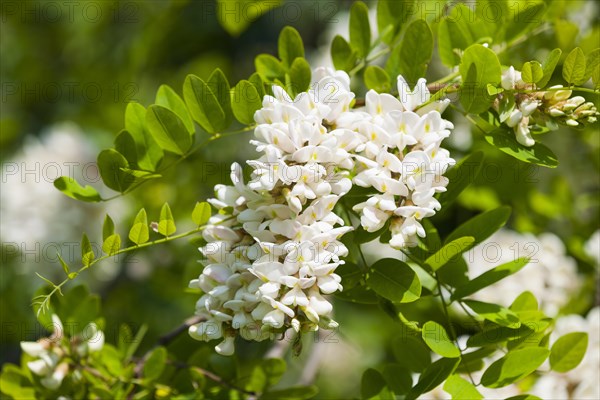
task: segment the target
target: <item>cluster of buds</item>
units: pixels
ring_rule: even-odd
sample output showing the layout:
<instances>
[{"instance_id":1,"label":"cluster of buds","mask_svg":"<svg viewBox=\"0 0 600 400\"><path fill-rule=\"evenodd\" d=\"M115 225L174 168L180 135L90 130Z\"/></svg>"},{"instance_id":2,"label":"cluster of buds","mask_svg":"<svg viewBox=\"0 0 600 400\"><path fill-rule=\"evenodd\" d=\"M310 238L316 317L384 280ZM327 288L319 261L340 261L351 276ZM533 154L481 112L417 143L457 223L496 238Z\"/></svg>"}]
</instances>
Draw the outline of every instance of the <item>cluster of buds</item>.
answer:
<instances>
[{"instance_id":1,"label":"cluster of buds","mask_svg":"<svg viewBox=\"0 0 600 400\"><path fill-rule=\"evenodd\" d=\"M557 129L556 122L575 127L583 123L592 123L597 121L598 112L593 103L585 101L584 97L578 96L572 97L572 90L564 89L562 85L553 86L545 90L537 91L535 85L524 82L520 71L516 71L511 65L503 74L501 83L502 88L508 91L518 91L514 93L502 93L494 104L494 108L500 115L500 121L513 128L518 142L524 146L531 147L536 143L531 134L531 127L536 124L551 129Z\"/></svg>"},{"instance_id":2,"label":"cluster of buds","mask_svg":"<svg viewBox=\"0 0 600 400\"><path fill-rule=\"evenodd\" d=\"M39 377L41 385L51 390L57 390L61 385L64 379L71 369L75 361L79 362L90 354L101 350L104 344L104 333L93 323L89 323L80 334L67 339L64 334L64 329L61 321L57 315L52 315L53 331L52 336L33 342L21 341L21 348L28 355L35 359L26 363L31 372ZM76 379L82 376L76 368L71 375Z\"/></svg>"}]
</instances>

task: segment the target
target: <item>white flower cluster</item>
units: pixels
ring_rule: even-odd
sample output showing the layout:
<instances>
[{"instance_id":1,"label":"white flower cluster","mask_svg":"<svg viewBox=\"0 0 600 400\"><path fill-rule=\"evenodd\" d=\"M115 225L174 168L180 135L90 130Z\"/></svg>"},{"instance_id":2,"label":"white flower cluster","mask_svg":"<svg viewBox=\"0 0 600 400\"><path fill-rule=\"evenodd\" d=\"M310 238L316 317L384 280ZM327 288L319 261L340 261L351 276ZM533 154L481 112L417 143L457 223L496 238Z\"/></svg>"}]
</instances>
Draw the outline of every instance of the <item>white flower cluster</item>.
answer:
<instances>
[{"instance_id":1,"label":"white flower cluster","mask_svg":"<svg viewBox=\"0 0 600 400\"><path fill-rule=\"evenodd\" d=\"M37 359L27 362L28 368L36 375L41 377L40 382L43 386L51 390L55 390L59 388L70 369L68 358L81 358L86 356L90 353L100 351L104 344L104 333L93 323L89 323L84 329L80 335L72 337L66 346L63 340L64 336L64 329L61 321L57 315L52 315L53 327L54 331L50 337L41 339L35 342L29 342L25 341L21 342L21 347L24 352ZM75 371L75 377L80 372Z\"/></svg>"},{"instance_id":2,"label":"white flower cluster","mask_svg":"<svg viewBox=\"0 0 600 400\"><path fill-rule=\"evenodd\" d=\"M513 110L500 120L506 123L509 127L513 128L518 142L523 145L529 147L536 143L531 134L531 126L533 122L556 129L557 125L547 117L552 118L569 126L577 126L584 122L592 123L596 121L599 114L593 103L587 102L580 96L571 97L573 91L566 89L562 90L562 85L556 85L545 90L535 91L530 93L510 94L502 93L501 97L511 96L509 104L514 104ZM535 89L535 85L525 83L522 78L522 73L511 66L503 73L501 82L502 88L506 90L513 90L517 89L528 90ZM536 117L534 122L534 113L539 110ZM499 111L499 103L497 102L496 107Z\"/></svg>"},{"instance_id":3,"label":"white flower cluster","mask_svg":"<svg viewBox=\"0 0 600 400\"><path fill-rule=\"evenodd\" d=\"M443 176L448 167L455 163L446 149L440 148L441 142L450 135L453 124L440 116L451 100L429 103L430 95L425 79L420 79L412 92L403 77L399 76L397 82L399 98L386 94L379 94L372 90L366 94L365 108L339 118L337 126L357 132L353 143L347 145L346 149L353 152L357 161L357 172L352 182L361 187L372 187L378 192L365 202L355 205L354 210L361 212L361 225L367 232L374 232L383 228L388 221L391 232L390 246L398 249L417 245L417 236L425 237L425 231L420 222L423 218L433 216L441 207L434 194L445 191L449 180Z\"/></svg>"},{"instance_id":4,"label":"white flower cluster","mask_svg":"<svg viewBox=\"0 0 600 400\"><path fill-rule=\"evenodd\" d=\"M494 267L521 257L529 257L531 262L518 272L501 280L493 285L483 289L474 294L473 299L509 306L518 295L525 291L531 291L539 301L542 310L551 317L555 317L581 286L582 282L577 272L576 261L567 255L563 242L555 234L547 233L536 236L529 234L522 234L506 229L502 229L467 253L465 258L469 266L468 276L471 280Z\"/></svg>"},{"instance_id":5,"label":"white flower cluster","mask_svg":"<svg viewBox=\"0 0 600 400\"><path fill-rule=\"evenodd\" d=\"M204 237L208 243L201 251L209 260L199 278L190 283L191 287L199 288L205 293L196 304L196 313L206 320L189 328L190 335L197 340L225 339L214 348L219 354L230 355L234 350L233 340L238 332L243 339L260 341L291 326L297 331L321 327L330 328L336 325L331 319L332 305L322 296L342 289L341 279L334 271L348 251L338 238L350 230L333 210L339 198L350 190L352 181L346 176L354 163L341 142L352 140L351 131L329 129L341 114L348 110L354 97L349 87L349 78L346 73L320 68L313 73L314 83L311 90L291 99L281 87L273 86L274 97L265 95L262 109L256 112L255 119L258 125L254 132L258 140L252 142L263 156L247 163L253 168L250 183L243 183L241 166L234 164L232 169L233 186L216 185L216 199L208 200L220 211L210 219Z\"/></svg>"},{"instance_id":6,"label":"white flower cluster","mask_svg":"<svg viewBox=\"0 0 600 400\"><path fill-rule=\"evenodd\" d=\"M196 304L196 313L205 320L190 327L190 336L199 340L224 339L215 349L221 354L230 355L234 350L234 339L238 335L247 340L263 340L290 327L297 331L335 327L331 303L322 296L342 289L341 279L335 272L348 250L338 239L351 229L333 210L341 196L349 192L353 183L374 188L381 192L356 209L361 210L363 227L371 231L379 229L391 218L392 243L399 248L411 244L416 235L426 235L419 221L441 207L432 195L443 190L448 181L440 175L453 161L439 145L453 125L441 118L440 112L448 103L432 103L415 112L416 107L430 99L423 79L414 92L408 92L404 81L400 76L401 99L371 91L367 95L365 109L350 109L355 95L350 90L350 78L345 72L326 68L316 68L309 91L301 93L293 100L280 86L273 86L273 96L264 96L263 107L255 113L257 140L250 141L262 155L259 159L247 162L253 169L249 183L243 182L241 166L234 164L232 169L233 186L216 185L216 198L208 201L220 211L211 218L203 236L208 244L201 249L208 262L199 278L190 282L190 287L200 289L204 294Z\"/></svg>"}]
</instances>

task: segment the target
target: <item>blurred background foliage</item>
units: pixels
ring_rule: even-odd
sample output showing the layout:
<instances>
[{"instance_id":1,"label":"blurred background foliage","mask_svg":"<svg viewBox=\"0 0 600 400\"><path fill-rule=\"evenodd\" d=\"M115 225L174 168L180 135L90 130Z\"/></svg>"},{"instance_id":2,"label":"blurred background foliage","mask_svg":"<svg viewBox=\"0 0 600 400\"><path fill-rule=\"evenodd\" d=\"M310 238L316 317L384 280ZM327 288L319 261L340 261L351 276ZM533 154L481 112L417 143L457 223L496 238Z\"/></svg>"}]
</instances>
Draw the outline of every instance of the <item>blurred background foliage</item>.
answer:
<instances>
[{"instance_id":1,"label":"blurred background foliage","mask_svg":"<svg viewBox=\"0 0 600 400\"><path fill-rule=\"evenodd\" d=\"M62 272L47 244L52 242L65 257L66 243L77 243L83 230L97 239L106 204L83 205L55 191L42 166L36 173L22 174L36 162L79 162L75 170L92 161L99 150L110 146L116 134L122 129L125 107L130 100L150 105L160 84L167 83L180 93L185 75L192 73L204 79L218 66L233 84L254 72L253 58L260 53L276 53L278 33L284 25L292 25L301 33L310 59L329 59L327 42L337 32L347 37L347 14L351 1L284 1L247 25L233 21L218 24L215 1L125 1L80 1L72 10L57 2L3 2L0 40L2 95L0 122L2 175L2 262L0 283L2 330L0 345L1 362L18 362L18 341L43 336L29 305L32 294L42 283L33 272L58 277ZM557 155L561 164L555 170L521 163L489 146L475 128L457 114L450 117L457 127L447 146L456 160L474 149L485 151L486 160L476 184L468 188L452 206L445 209L432 220L443 235L474 214L506 203L514 208L510 228L523 232L553 232L562 239L588 281L589 294L570 311L583 313L593 306L597 271L582 246L599 227L600 134L596 125L581 130L563 129L546 135L544 141ZM155 248L97 266L85 279L102 298L108 341L113 340L121 323L128 323L134 330L147 323L150 330L142 349L150 347L155 339L192 314L197 294L184 294L188 281L200 273L199 254L193 241L183 240L168 246ZM195 202L211 196L214 184L228 181L230 163L254 156L247 144L251 132L218 140L164 175L163 179L152 181L123 199L115 200L115 224L125 232L138 208L144 206L152 220L157 218L160 206L168 200L178 223L185 226ZM336 315L341 327L330 339L352 364L340 362L325 366L317 380L323 397L356 394L364 367L392 359L391 338L396 334L393 321L372 307L336 301ZM546 0L548 28L501 55L502 64L518 67L530 59L543 60L552 47L561 47L564 56L577 45L587 53L600 45L599 9L595 1ZM183 334L169 350L181 356L212 354L212 344L198 343ZM241 363L268 350L268 343L252 344L240 350L237 361L211 355L213 363ZM283 386L305 379L303 367L310 353L306 352L298 358L290 358ZM70 160L48 143L51 133L66 129L77 141L57 143L73 146ZM422 321L441 312L433 302L428 307L425 301L421 307L406 309L408 318ZM435 31L436 12L457 1L420 2ZM434 51L433 67L427 72L429 81L447 75ZM39 219L49 233L43 235L33 232L25 219ZM24 223L9 222L18 209ZM305 347L315 346L313 338L306 338ZM33 243L16 239L29 236L36 238ZM588 101L598 102L597 96L586 95ZM561 83L560 71L553 79ZM62 123L74 123L67 130ZM82 211L69 217L73 209Z\"/></svg>"}]
</instances>

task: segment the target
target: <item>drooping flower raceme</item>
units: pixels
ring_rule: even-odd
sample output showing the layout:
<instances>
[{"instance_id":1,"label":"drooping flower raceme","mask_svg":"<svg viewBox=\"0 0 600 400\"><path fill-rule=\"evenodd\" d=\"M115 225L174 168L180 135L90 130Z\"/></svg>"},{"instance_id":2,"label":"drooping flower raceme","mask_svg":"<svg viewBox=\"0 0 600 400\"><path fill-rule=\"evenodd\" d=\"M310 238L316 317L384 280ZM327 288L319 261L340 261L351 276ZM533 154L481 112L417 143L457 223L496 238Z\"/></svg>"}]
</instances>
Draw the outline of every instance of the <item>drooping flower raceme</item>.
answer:
<instances>
[{"instance_id":1,"label":"drooping flower raceme","mask_svg":"<svg viewBox=\"0 0 600 400\"><path fill-rule=\"evenodd\" d=\"M391 234L390 245L397 249L417 245L417 236L425 237L425 231L420 221L435 214L442 207L433 195L446 190L448 180L442 175L454 162L448 151L440 147L442 140L450 135L453 124L442 118L441 114L449 103L448 99L441 102L431 102L425 79L420 79L412 93L403 77L398 76L399 99L388 94L378 94L372 90L367 93L364 109L342 116L338 125L358 132L358 138L351 149L357 162L357 173L352 180L357 186L374 188L378 191L365 202L355 205L354 210L361 212L361 226L369 232L379 231L388 221Z\"/></svg>"},{"instance_id":2,"label":"drooping flower raceme","mask_svg":"<svg viewBox=\"0 0 600 400\"><path fill-rule=\"evenodd\" d=\"M394 239L398 246L404 246L419 229L419 220L440 207L432 195L446 184L440 174L428 175L430 164L448 162L449 156L438 147L450 124L439 117L439 111L415 113L411 110L421 103L412 94L402 103L397 99L389 106L391 96L368 92L365 110L350 109L355 96L350 90L350 79L345 72L317 67L309 90L292 99L280 86L272 86L273 96L265 95L262 108L255 113L255 140L250 141L261 155L258 159L246 162L253 170L248 183L244 182L241 165L233 164L231 174L233 186L219 185L215 187L216 198L208 200L218 210L202 234L207 243L201 250L206 258L206 265L200 277L190 282L190 286L204 292L196 305L196 312L204 321L189 327L190 336L199 340L223 339L215 348L220 354L229 355L234 352L234 339L238 335L247 340L264 340L291 327L297 331L331 328L337 325L332 319L332 305L324 296L342 289L341 278L334 272L349 251L338 239L351 229L334 210L340 198L350 191L353 182L377 188L381 193L376 199L378 203L393 202L396 207L378 208L394 219ZM363 213L364 226L368 226L369 211ZM408 154L415 160L402 162Z\"/></svg>"}]
</instances>

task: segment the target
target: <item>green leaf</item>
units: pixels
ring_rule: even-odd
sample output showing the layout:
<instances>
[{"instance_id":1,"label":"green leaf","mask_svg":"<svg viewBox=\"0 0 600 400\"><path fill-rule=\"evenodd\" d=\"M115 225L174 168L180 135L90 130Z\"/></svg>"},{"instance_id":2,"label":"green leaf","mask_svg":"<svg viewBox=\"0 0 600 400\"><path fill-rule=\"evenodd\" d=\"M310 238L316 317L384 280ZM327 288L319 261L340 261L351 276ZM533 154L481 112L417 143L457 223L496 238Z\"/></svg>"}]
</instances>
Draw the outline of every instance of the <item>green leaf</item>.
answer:
<instances>
[{"instance_id":1,"label":"green leaf","mask_svg":"<svg viewBox=\"0 0 600 400\"><path fill-rule=\"evenodd\" d=\"M95 256L92 248L89 239L85 233L84 233L82 238L81 245L82 265L87 266L94 260Z\"/></svg>"},{"instance_id":2,"label":"green leaf","mask_svg":"<svg viewBox=\"0 0 600 400\"><path fill-rule=\"evenodd\" d=\"M160 164L164 155L162 149L154 139L146 126L146 109L138 103L128 103L125 114L125 128L132 136L136 144L136 163L139 168L150 171L155 171Z\"/></svg>"},{"instance_id":3,"label":"green leaf","mask_svg":"<svg viewBox=\"0 0 600 400\"><path fill-rule=\"evenodd\" d=\"M162 207L160 213L160 217L158 227L158 232L165 236L170 236L176 232L176 227L175 222L173 218L171 210L167 202Z\"/></svg>"},{"instance_id":4,"label":"green leaf","mask_svg":"<svg viewBox=\"0 0 600 400\"><path fill-rule=\"evenodd\" d=\"M233 117L231 99L231 89L228 81L221 69L217 68L210 74L207 84L216 98L224 114L224 118L223 125L220 130L227 128L232 123Z\"/></svg>"},{"instance_id":5,"label":"green leaf","mask_svg":"<svg viewBox=\"0 0 600 400\"><path fill-rule=\"evenodd\" d=\"M410 85L414 85L418 79L424 77L433 52L433 35L427 23L421 19L417 19L406 28L406 32L400 46L394 48L386 64L385 68L389 75L393 77L401 74Z\"/></svg>"},{"instance_id":6,"label":"green leaf","mask_svg":"<svg viewBox=\"0 0 600 400\"><path fill-rule=\"evenodd\" d=\"M129 233L129 239L137 245L142 244L148 241L149 237L149 231L146 212L143 207L137 214L132 227Z\"/></svg>"},{"instance_id":7,"label":"green leaf","mask_svg":"<svg viewBox=\"0 0 600 400\"><path fill-rule=\"evenodd\" d=\"M261 101L261 108L262 106L262 100L264 97L266 93L265 89L265 85L262 79L259 74L255 72L248 79L248 80L256 89L258 93L259 97Z\"/></svg>"},{"instance_id":8,"label":"green leaf","mask_svg":"<svg viewBox=\"0 0 600 400\"><path fill-rule=\"evenodd\" d=\"M507 18L507 23L505 27L506 31L504 40L507 42L514 38L531 30L545 21L543 17L546 10L545 4L541 1L528 1L523 3L515 3L519 7L511 7L511 9L516 9L517 12L513 13L512 18Z\"/></svg>"},{"instance_id":9,"label":"green leaf","mask_svg":"<svg viewBox=\"0 0 600 400\"><path fill-rule=\"evenodd\" d=\"M581 48L575 47L569 54L566 58L563 65L562 75L566 82L570 85L580 85L585 83L586 62L586 58Z\"/></svg>"},{"instance_id":10,"label":"green leaf","mask_svg":"<svg viewBox=\"0 0 600 400\"><path fill-rule=\"evenodd\" d=\"M504 400L543 400L538 397L534 395L528 394L523 394L521 395L513 396L506 399Z\"/></svg>"},{"instance_id":11,"label":"green leaf","mask_svg":"<svg viewBox=\"0 0 600 400\"><path fill-rule=\"evenodd\" d=\"M509 308L513 311L517 312L522 311L533 311L538 310L539 305L536 297L529 291L525 291L519 295L513 302Z\"/></svg>"},{"instance_id":12,"label":"green leaf","mask_svg":"<svg viewBox=\"0 0 600 400\"><path fill-rule=\"evenodd\" d=\"M412 268L405 263L396 259L386 258L378 261L371 266L367 279L367 284L378 294L385 298L394 302L411 302L419 299L421 292L421 285L418 277Z\"/></svg>"},{"instance_id":13,"label":"green leaf","mask_svg":"<svg viewBox=\"0 0 600 400\"><path fill-rule=\"evenodd\" d=\"M86 202L98 202L102 200L99 194L96 189L91 186L87 185L83 187L74 179L70 177L62 176L53 181L55 189L56 188L66 195L74 199Z\"/></svg>"},{"instance_id":14,"label":"green leaf","mask_svg":"<svg viewBox=\"0 0 600 400\"><path fill-rule=\"evenodd\" d=\"M474 300L464 300L463 303L469 307L481 317L502 326L515 329L520 327L521 323L517 315L510 310L497 304L487 303Z\"/></svg>"},{"instance_id":15,"label":"green leaf","mask_svg":"<svg viewBox=\"0 0 600 400\"><path fill-rule=\"evenodd\" d=\"M406 330L400 335L398 335L392 343L392 350L399 365L414 372L421 372L431 365L431 352L421 339L416 336L411 336Z\"/></svg>"},{"instance_id":16,"label":"green leaf","mask_svg":"<svg viewBox=\"0 0 600 400\"><path fill-rule=\"evenodd\" d=\"M393 42L395 38L400 31L402 24L406 22L409 18L413 9L414 0L405 0L401 1L395 0L379 0L377 3L377 21L379 36L383 42L389 45Z\"/></svg>"},{"instance_id":17,"label":"green leaf","mask_svg":"<svg viewBox=\"0 0 600 400\"><path fill-rule=\"evenodd\" d=\"M447 243L435 253L426 259L425 262L433 271L436 271L458 256L458 257L472 246L476 239L470 236L466 236L451 241Z\"/></svg>"},{"instance_id":18,"label":"green leaf","mask_svg":"<svg viewBox=\"0 0 600 400\"><path fill-rule=\"evenodd\" d=\"M332 41L331 50L331 55L333 64L336 69L341 70L348 72L353 68L356 63L357 59L356 51L353 50L348 42L340 35L336 35Z\"/></svg>"},{"instance_id":19,"label":"green leaf","mask_svg":"<svg viewBox=\"0 0 600 400\"><path fill-rule=\"evenodd\" d=\"M133 166L137 165L137 146L133 137L128 131L122 130L117 136L114 141L115 149L125 157L129 165Z\"/></svg>"},{"instance_id":20,"label":"green leaf","mask_svg":"<svg viewBox=\"0 0 600 400\"><path fill-rule=\"evenodd\" d=\"M261 77L264 81L271 82L277 79L283 80L285 73L285 69L279 60L273 56L268 54L259 54L255 59L255 67L257 72Z\"/></svg>"},{"instance_id":21,"label":"green leaf","mask_svg":"<svg viewBox=\"0 0 600 400\"><path fill-rule=\"evenodd\" d=\"M411 373L407 368L403 367L399 364L388 364L384 366L382 374L385 380L388 387L397 395L402 395L407 393L411 388L413 383Z\"/></svg>"},{"instance_id":22,"label":"green leaf","mask_svg":"<svg viewBox=\"0 0 600 400\"><path fill-rule=\"evenodd\" d=\"M526 62L523 66L522 71L522 78L524 82L529 83L536 83L542 80L544 75L543 71L542 66L539 62L535 61Z\"/></svg>"},{"instance_id":23,"label":"green leaf","mask_svg":"<svg viewBox=\"0 0 600 400\"><path fill-rule=\"evenodd\" d=\"M102 249L106 254L110 255L114 254L120 249L121 245L121 238L119 234L113 234L109 236L103 241Z\"/></svg>"},{"instance_id":24,"label":"green leaf","mask_svg":"<svg viewBox=\"0 0 600 400\"><path fill-rule=\"evenodd\" d=\"M350 10L349 30L350 38L350 46L356 51L359 58L364 58L369 54L371 42L371 32L368 13L368 7L361 1L354 1Z\"/></svg>"},{"instance_id":25,"label":"green leaf","mask_svg":"<svg viewBox=\"0 0 600 400\"><path fill-rule=\"evenodd\" d=\"M261 367L264 372L266 376L266 387L274 386L281 378L285 372L287 368L286 362L282 359L274 358L270 358L262 361Z\"/></svg>"},{"instance_id":26,"label":"green leaf","mask_svg":"<svg viewBox=\"0 0 600 400\"><path fill-rule=\"evenodd\" d=\"M100 152L97 159L97 163L102 179L106 186L114 190L123 193L133 182L133 178L121 169L128 167L128 163L124 156L115 149L107 149Z\"/></svg>"},{"instance_id":27,"label":"green leaf","mask_svg":"<svg viewBox=\"0 0 600 400\"><path fill-rule=\"evenodd\" d=\"M292 93L294 95L305 91L308 89L311 82L311 71L310 66L307 61L303 58L296 58L292 65L290 69L289 76L288 92Z\"/></svg>"},{"instance_id":28,"label":"green leaf","mask_svg":"<svg viewBox=\"0 0 600 400\"><path fill-rule=\"evenodd\" d=\"M455 358L461 356L461 352L449 338L448 334L443 326L434 321L427 321L422 328L422 338L432 351L446 358Z\"/></svg>"},{"instance_id":29,"label":"green leaf","mask_svg":"<svg viewBox=\"0 0 600 400\"><path fill-rule=\"evenodd\" d=\"M361 381L361 395L363 399L368 399L375 396L380 393L386 385L384 377L375 369L369 368L363 373Z\"/></svg>"},{"instance_id":30,"label":"green leaf","mask_svg":"<svg viewBox=\"0 0 600 400\"><path fill-rule=\"evenodd\" d=\"M452 9L450 16L442 18L438 27L438 49L442 63L449 67L454 67L460 63L460 57L458 53L464 50L475 41L469 28L469 21L473 21L468 17L473 14L469 8L462 4L459 4Z\"/></svg>"},{"instance_id":31,"label":"green leaf","mask_svg":"<svg viewBox=\"0 0 600 400\"><path fill-rule=\"evenodd\" d=\"M191 148L193 140L181 119L175 113L164 107L156 105L152 105L147 109L146 120L148 129L158 144L165 150L179 155L183 155Z\"/></svg>"},{"instance_id":32,"label":"green leaf","mask_svg":"<svg viewBox=\"0 0 600 400\"><path fill-rule=\"evenodd\" d=\"M475 44L468 47L464 52L459 69L463 82L460 89L460 99L461 103L467 112L474 114L478 114L487 110L492 103L493 97L489 96L487 89L488 84L496 86L500 83L501 77L501 66L497 55L491 50L479 44Z\"/></svg>"},{"instance_id":33,"label":"green leaf","mask_svg":"<svg viewBox=\"0 0 600 400\"><path fill-rule=\"evenodd\" d=\"M302 39L297 30L290 26L285 26L282 30L279 36L278 43L278 54L285 68L290 68L296 58L304 58L304 47Z\"/></svg>"},{"instance_id":34,"label":"green leaf","mask_svg":"<svg viewBox=\"0 0 600 400\"><path fill-rule=\"evenodd\" d=\"M418 396L431 390L443 382L446 378L452 374L460 362L460 358L442 358L431 364L420 376L418 382L409 392L405 398L407 400L415 400Z\"/></svg>"},{"instance_id":35,"label":"green leaf","mask_svg":"<svg viewBox=\"0 0 600 400\"><path fill-rule=\"evenodd\" d=\"M104 240L114 233L114 223L110 216L106 214L103 224L102 232L102 236L103 240Z\"/></svg>"},{"instance_id":36,"label":"green leaf","mask_svg":"<svg viewBox=\"0 0 600 400\"><path fill-rule=\"evenodd\" d=\"M537 347L526 347L526 348L515 350L510 352L505 356L491 364L484 373L481 379L481 384L487 387L494 388L503 387L513 383L525 377L535 371L546 359L550 353L548 349Z\"/></svg>"},{"instance_id":37,"label":"green leaf","mask_svg":"<svg viewBox=\"0 0 600 400\"><path fill-rule=\"evenodd\" d=\"M466 297L478 291L495 283L508 276L516 273L529 263L529 259L524 257L506 263L487 271L466 283L466 284L459 286L451 296L452 301Z\"/></svg>"},{"instance_id":38,"label":"green leaf","mask_svg":"<svg viewBox=\"0 0 600 400\"><path fill-rule=\"evenodd\" d=\"M475 240L473 246L482 242L503 226L504 226L511 214L511 209L507 206L503 206L492 210L482 213L467 221L458 227L446 238L445 243L449 243L458 238L466 236L472 236Z\"/></svg>"},{"instance_id":39,"label":"green leaf","mask_svg":"<svg viewBox=\"0 0 600 400\"><path fill-rule=\"evenodd\" d=\"M556 155L547 147L541 143L536 142L534 146L529 147L525 147L518 143L513 133L505 128L499 128L485 134L484 138L487 142L501 151L511 156L524 162L530 163L550 168L554 168L559 165Z\"/></svg>"},{"instance_id":40,"label":"green leaf","mask_svg":"<svg viewBox=\"0 0 600 400\"><path fill-rule=\"evenodd\" d=\"M586 59L586 70L584 78L586 82L591 76L595 89L596 88L600 87L600 48L597 48L589 53Z\"/></svg>"},{"instance_id":41,"label":"green leaf","mask_svg":"<svg viewBox=\"0 0 600 400\"><path fill-rule=\"evenodd\" d=\"M248 81L242 80L235 86L234 93L234 97L232 103L232 107L233 113L236 119L243 124L250 125L254 123L254 113L262 107L262 103L261 98L255 86Z\"/></svg>"},{"instance_id":42,"label":"green leaf","mask_svg":"<svg viewBox=\"0 0 600 400\"><path fill-rule=\"evenodd\" d=\"M232 36L237 37L249 27L251 23L257 20L260 16L281 5L282 0L217 0L216 8L217 16L217 20L222 27ZM210 10L215 10L211 7L206 9L206 14L201 17L202 23L206 23L213 18L208 15L212 15Z\"/></svg>"},{"instance_id":43,"label":"green leaf","mask_svg":"<svg viewBox=\"0 0 600 400\"><path fill-rule=\"evenodd\" d=\"M182 98L169 86L164 84L159 87L156 96L155 103L168 109L176 114L181 119L189 133L193 134L195 130L194 123Z\"/></svg>"},{"instance_id":44,"label":"green leaf","mask_svg":"<svg viewBox=\"0 0 600 400\"><path fill-rule=\"evenodd\" d=\"M365 69L364 76L364 81L367 89L372 89L379 93L388 93L391 89L392 85L390 77L386 71L380 67L375 65L370 65Z\"/></svg>"},{"instance_id":45,"label":"green leaf","mask_svg":"<svg viewBox=\"0 0 600 400\"><path fill-rule=\"evenodd\" d=\"M481 169L484 157L484 153L480 151L476 151L464 158L454 167L448 170L445 175L449 181L446 191L441 193L438 199L440 203L446 206L457 198L461 192L473 182L475 181Z\"/></svg>"},{"instance_id":46,"label":"green leaf","mask_svg":"<svg viewBox=\"0 0 600 400\"><path fill-rule=\"evenodd\" d=\"M504 326L497 326L493 325L489 328L470 336L467 342L467 347L482 347L517 339L521 339L526 340L533 334L537 332L543 332L549 325L549 323L545 321L538 321L540 322L523 324L517 329L508 328Z\"/></svg>"},{"instance_id":47,"label":"green leaf","mask_svg":"<svg viewBox=\"0 0 600 400\"><path fill-rule=\"evenodd\" d=\"M464 379L458 375L451 375L446 381L443 386L443 390L448 393L452 396L452 400L473 400L484 399L483 395L480 394L472 383Z\"/></svg>"},{"instance_id":48,"label":"green leaf","mask_svg":"<svg viewBox=\"0 0 600 400\"><path fill-rule=\"evenodd\" d=\"M559 61L562 54L562 50L560 48L556 48L549 53L546 59L543 64L543 78L536 84L540 88L544 88L548 83L552 77L554 71Z\"/></svg>"},{"instance_id":49,"label":"green leaf","mask_svg":"<svg viewBox=\"0 0 600 400\"><path fill-rule=\"evenodd\" d=\"M212 134L222 131L226 126L226 115L215 94L206 82L194 75L188 75L184 83L183 92L185 102L194 120L208 133Z\"/></svg>"},{"instance_id":50,"label":"green leaf","mask_svg":"<svg viewBox=\"0 0 600 400\"><path fill-rule=\"evenodd\" d=\"M146 357L143 368L143 376L146 381L153 381L159 378L165 368L167 359L167 350L163 347L157 347Z\"/></svg>"},{"instance_id":51,"label":"green leaf","mask_svg":"<svg viewBox=\"0 0 600 400\"><path fill-rule=\"evenodd\" d=\"M57 256L60 263L65 273L69 278L70 275L70 271L69 267L62 257L61 257L60 253L57 252Z\"/></svg>"},{"instance_id":52,"label":"green leaf","mask_svg":"<svg viewBox=\"0 0 600 400\"><path fill-rule=\"evenodd\" d=\"M35 389L30 386L32 383L30 378L17 366L13 364L7 363L2 366L2 372L0 375L0 388L1 392L15 399L33 399L37 397Z\"/></svg>"},{"instance_id":53,"label":"green leaf","mask_svg":"<svg viewBox=\"0 0 600 400\"><path fill-rule=\"evenodd\" d=\"M194 223L198 226L204 225L208 221L211 216L211 207L209 203L205 202L197 202L192 213L192 219Z\"/></svg>"},{"instance_id":54,"label":"green leaf","mask_svg":"<svg viewBox=\"0 0 600 400\"><path fill-rule=\"evenodd\" d=\"M584 332L573 332L560 337L552 346L549 360L552 370L563 373L571 370L578 366L586 354L586 350L588 345L588 334Z\"/></svg>"}]
</instances>

